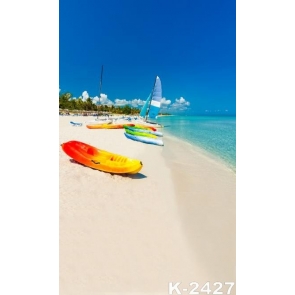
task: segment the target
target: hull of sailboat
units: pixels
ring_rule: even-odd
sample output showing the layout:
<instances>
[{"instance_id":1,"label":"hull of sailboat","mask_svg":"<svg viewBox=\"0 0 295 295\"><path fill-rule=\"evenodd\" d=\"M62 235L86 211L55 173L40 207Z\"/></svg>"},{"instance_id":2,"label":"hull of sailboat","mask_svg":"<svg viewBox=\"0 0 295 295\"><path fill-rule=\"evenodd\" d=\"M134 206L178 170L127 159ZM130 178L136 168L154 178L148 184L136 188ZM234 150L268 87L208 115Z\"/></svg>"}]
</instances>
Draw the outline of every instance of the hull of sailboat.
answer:
<instances>
[{"instance_id":1,"label":"hull of sailboat","mask_svg":"<svg viewBox=\"0 0 295 295\"><path fill-rule=\"evenodd\" d=\"M140 142L148 144L152 144L160 146L163 146L164 144L162 140L157 138L152 138L144 136L137 136L124 132L124 135L129 139Z\"/></svg>"},{"instance_id":2,"label":"hull of sailboat","mask_svg":"<svg viewBox=\"0 0 295 295\"><path fill-rule=\"evenodd\" d=\"M148 126L156 128L163 128L164 126L158 123L149 121L147 121L145 122L146 126Z\"/></svg>"},{"instance_id":3,"label":"hull of sailboat","mask_svg":"<svg viewBox=\"0 0 295 295\"><path fill-rule=\"evenodd\" d=\"M142 123L138 124L135 124L134 127L137 128L149 130L156 131L158 130L154 127L156 126L152 126Z\"/></svg>"},{"instance_id":4,"label":"hull of sailboat","mask_svg":"<svg viewBox=\"0 0 295 295\"><path fill-rule=\"evenodd\" d=\"M91 168L102 171L111 173L122 174L134 174L138 172L142 169L142 162L139 160L130 158L99 149L95 147L82 142L76 141L70 141L62 144L61 146L63 150L69 157L73 159L77 162Z\"/></svg>"},{"instance_id":5,"label":"hull of sailboat","mask_svg":"<svg viewBox=\"0 0 295 295\"><path fill-rule=\"evenodd\" d=\"M153 122L151 122L143 120L141 121L137 120L137 125L146 126L144 127L155 128L153 129L157 130L157 128L163 128L163 125Z\"/></svg>"}]
</instances>

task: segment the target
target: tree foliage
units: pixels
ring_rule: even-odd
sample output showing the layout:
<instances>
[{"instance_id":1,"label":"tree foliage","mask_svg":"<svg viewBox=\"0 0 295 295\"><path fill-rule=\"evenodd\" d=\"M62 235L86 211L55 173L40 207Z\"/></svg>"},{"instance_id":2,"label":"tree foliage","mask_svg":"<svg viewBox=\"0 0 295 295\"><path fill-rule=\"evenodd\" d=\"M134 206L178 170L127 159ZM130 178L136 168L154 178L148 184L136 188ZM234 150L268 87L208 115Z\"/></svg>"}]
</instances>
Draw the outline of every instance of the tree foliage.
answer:
<instances>
[{"instance_id":1,"label":"tree foliage","mask_svg":"<svg viewBox=\"0 0 295 295\"><path fill-rule=\"evenodd\" d=\"M70 111L72 110L89 111L107 112L112 113L119 114L134 115L138 115L140 111L139 109L129 106L130 105L119 106L109 105L111 106L105 105L96 105L91 98L87 98L84 102L81 98L73 99L73 98L71 93L67 92L59 95L59 108L62 109L66 109Z\"/></svg>"}]
</instances>

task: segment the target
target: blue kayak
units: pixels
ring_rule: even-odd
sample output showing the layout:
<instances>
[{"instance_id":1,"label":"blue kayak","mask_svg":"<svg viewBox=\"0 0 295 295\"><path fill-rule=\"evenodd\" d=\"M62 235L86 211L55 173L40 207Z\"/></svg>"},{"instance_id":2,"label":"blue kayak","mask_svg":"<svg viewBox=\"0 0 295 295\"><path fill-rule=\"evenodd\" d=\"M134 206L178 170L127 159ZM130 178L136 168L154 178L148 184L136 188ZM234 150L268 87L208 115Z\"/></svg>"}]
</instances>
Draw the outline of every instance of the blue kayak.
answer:
<instances>
[{"instance_id":1,"label":"blue kayak","mask_svg":"<svg viewBox=\"0 0 295 295\"><path fill-rule=\"evenodd\" d=\"M149 144L152 144L162 146L164 145L163 141L161 139L157 139L148 137L138 136L132 135L125 132L124 133L124 134L127 138L137 141Z\"/></svg>"},{"instance_id":2,"label":"blue kayak","mask_svg":"<svg viewBox=\"0 0 295 295\"><path fill-rule=\"evenodd\" d=\"M71 121L69 122L74 126L82 126L82 123L78 123Z\"/></svg>"}]
</instances>

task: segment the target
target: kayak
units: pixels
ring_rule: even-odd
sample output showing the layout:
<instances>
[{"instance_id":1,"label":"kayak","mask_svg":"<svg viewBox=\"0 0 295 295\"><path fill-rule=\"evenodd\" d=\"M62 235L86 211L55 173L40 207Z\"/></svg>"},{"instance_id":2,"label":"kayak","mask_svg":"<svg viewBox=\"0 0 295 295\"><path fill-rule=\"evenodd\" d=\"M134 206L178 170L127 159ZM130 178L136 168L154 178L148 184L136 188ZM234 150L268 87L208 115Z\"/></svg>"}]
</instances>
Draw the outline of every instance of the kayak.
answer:
<instances>
[{"instance_id":1,"label":"kayak","mask_svg":"<svg viewBox=\"0 0 295 295\"><path fill-rule=\"evenodd\" d=\"M151 126L144 125L140 124L136 124L133 126L132 127L143 129L157 131L157 129L155 127Z\"/></svg>"},{"instance_id":2,"label":"kayak","mask_svg":"<svg viewBox=\"0 0 295 295\"><path fill-rule=\"evenodd\" d=\"M93 119L95 120L88 121L87 120L86 125L91 125L95 124L93 125L104 124L111 124L112 122L112 120L103 120Z\"/></svg>"},{"instance_id":3,"label":"kayak","mask_svg":"<svg viewBox=\"0 0 295 295\"><path fill-rule=\"evenodd\" d=\"M143 121L138 121L138 124L148 127L157 128L163 128L164 126L160 124L156 123L149 122Z\"/></svg>"},{"instance_id":4,"label":"kayak","mask_svg":"<svg viewBox=\"0 0 295 295\"><path fill-rule=\"evenodd\" d=\"M152 134L141 132L140 129L138 129L134 131L130 130L129 128L125 128L125 132L132 135L139 136L154 138L157 138L157 136ZM143 131L145 131L144 129Z\"/></svg>"},{"instance_id":5,"label":"kayak","mask_svg":"<svg viewBox=\"0 0 295 295\"><path fill-rule=\"evenodd\" d=\"M157 145L162 146L164 145L163 141L160 139L156 138L152 138L144 136L138 136L134 135L124 132L124 135L129 139L130 139L144 143Z\"/></svg>"},{"instance_id":6,"label":"kayak","mask_svg":"<svg viewBox=\"0 0 295 295\"><path fill-rule=\"evenodd\" d=\"M124 127L124 125L131 126L136 126L133 124L89 124L85 126L89 129L123 129Z\"/></svg>"},{"instance_id":7,"label":"kayak","mask_svg":"<svg viewBox=\"0 0 295 295\"><path fill-rule=\"evenodd\" d=\"M162 133L158 131L154 131L149 129L137 128L134 126L135 127L128 126L124 126L126 132L126 130L128 130L134 132L138 132L151 134L157 136L163 137L163 133Z\"/></svg>"},{"instance_id":8,"label":"kayak","mask_svg":"<svg viewBox=\"0 0 295 295\"><path fill-rule=\"evenodd\" d=\"M69 122L73 125L71 126L76 126L74 127L78 126L80 126L78 127L82 126L82 123L79 123L71 121Z\"/></svg>"},{"instance_id":9,"label":"kayak","mask_svg":"<svg viewBox=\"0 0 295 295\"><path fill-rule=\"evenodd\" d=\"M121 155L112 153L104 150L101 150L95 147L85 143L77 141L69 141L60 145L66 154L77 162L91 168L106 172L120 174L135 174L141 170L143 165L141 161L136 159L129 158Z\"/></svg>"},{"instance_id":10,"label":"kayak","mask_svg":"<svg viewBox=\"0 0 295 295\"><path fill-rule=\"evenodd\" d=\"M89 129L122 129L125 127L123 127L124 125L131 126L136 126L133 124L89 124L85 126Z\"/></svg>"}]
</instances>

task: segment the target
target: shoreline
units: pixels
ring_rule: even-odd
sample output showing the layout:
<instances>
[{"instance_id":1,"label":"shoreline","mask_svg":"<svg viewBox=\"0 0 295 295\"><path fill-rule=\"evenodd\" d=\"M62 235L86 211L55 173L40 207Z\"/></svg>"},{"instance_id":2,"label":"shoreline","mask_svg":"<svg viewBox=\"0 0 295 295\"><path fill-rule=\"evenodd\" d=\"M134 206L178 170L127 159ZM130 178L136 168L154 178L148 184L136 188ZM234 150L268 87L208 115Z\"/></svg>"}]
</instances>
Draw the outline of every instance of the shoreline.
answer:
<instances>
[{"instance_id":1,"label":"shoreline","mask_svg":"<svg viewBox=\"0 0 295 295\"><path fill-rule=\"evenodd\" d=\"M236 230L236 173L228 165L218 158L212 157L210 153L205 151L201 148L170 135L165 138L167 145L167 149L162 153L167 165L170 169L175 191L179 217L182 223L182 228L193 251L195 263L202 266L202 271L207 273L206 279L211 282L222 281L230 281L235 282L235 258L236 252L235 248Z\"/></svg>"},{"instance_id":2,"label":"shoreline","mask_svg":"<svg viewBox=\"0 0 295 295\"><path fill-rule=\"evenodd\" d=\"M235 175L228 172L200 153L195 154L182 142L176 142L164 134L164 147L144 144L126 139L123 130L90 130L85 127L85 120L78 117L83 127L74 127L69 124L73 117L59 116L60 143L70 140L80 140L102 149L130 157L142 160L143 168L138 174L127 176L113 175L88 168L70 161L69 157L59 149L60 176L60 294L104 294L110 292L144 292L166 294L168 282L181 281L188 284L196 280L200 283L208 281L235 281L234 254L235 256L234 229L235 224L233 208L234 199ZM191 163L191 156L196 160ZM199 197L195 198L197 189Z\"/></svg>"},{"instance_id":3,"label":"shoreline","mask_svg":"<svg viewBox=\"0 0 295 295\"><path fill-rule=\"evenodd\" d=\"M170 140L174 142L178 142L184 144L191 152L199 154L206 158L210 161L215 161L216 165L224 167L224 168L229 170L235 174L236 174L236 165L235 165L228 160L226 160L219 155L215 154L212 152L207 150L201 146L188 140L180 138L173 134L168 131L168 133L164 136Z\"/></svg>"},{"instance_id":4,"label":"shoreline","mask_svg":"<svg viewBox=\"0 0 295 295\"><path fill-rule=\"evenodd\" d=\"M203 140L198 141L196 137L188 138L183 137L182 134L172 131L173 127L171 128L164 128L173 126L173 122L167 121L161 121L161 119L159 123L164 125L163 131L165 129L166 137L168 136L174 140L178 142L180 141L188 144L188 148L202 154L210 160L214 160L222 165L224 165L235 173L236 173L236 160L235 149L234 154L226 152L224 148L219 150L215 148L212 144L202 141ZM183 118L184 116L178 116L179 118ZM166 127L165 124L169 124ZM195 117L194 115L190 117Z\"/></svg>"}]
</instances>

